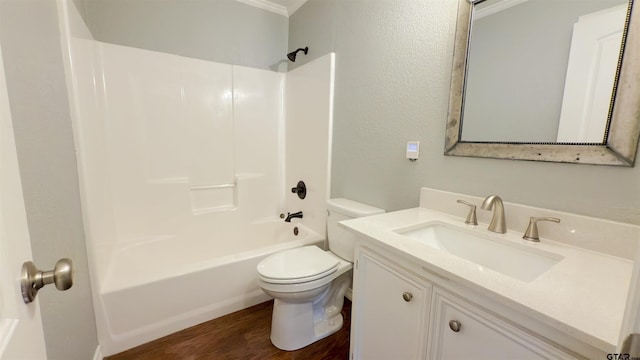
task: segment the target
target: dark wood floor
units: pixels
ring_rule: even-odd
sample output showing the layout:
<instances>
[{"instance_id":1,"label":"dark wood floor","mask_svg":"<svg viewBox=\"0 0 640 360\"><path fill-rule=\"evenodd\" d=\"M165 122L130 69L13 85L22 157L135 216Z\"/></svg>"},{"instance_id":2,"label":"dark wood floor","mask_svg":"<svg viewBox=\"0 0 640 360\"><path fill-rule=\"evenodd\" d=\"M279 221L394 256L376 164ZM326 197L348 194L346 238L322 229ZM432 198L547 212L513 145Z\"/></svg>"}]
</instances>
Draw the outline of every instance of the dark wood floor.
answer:
<instances>
[{"instance_id":1,"label":"dark wood floor","mask_svg":"<svg viewBox=\"0 0 640 360\"><path fill-rule=\"evenodd\" d=\"M168 336L106 358L108 360L157 360L161 359L198 360L202 359L247 360L334 360L348 359L351 310L351 302L346 299L342 313L345 320L343 328L336 333L328 337L297 351L281 351L271 344L269 337L270 333L271 313L273 301L269 301L178 332Z\"/></svg>"}]
</instances>

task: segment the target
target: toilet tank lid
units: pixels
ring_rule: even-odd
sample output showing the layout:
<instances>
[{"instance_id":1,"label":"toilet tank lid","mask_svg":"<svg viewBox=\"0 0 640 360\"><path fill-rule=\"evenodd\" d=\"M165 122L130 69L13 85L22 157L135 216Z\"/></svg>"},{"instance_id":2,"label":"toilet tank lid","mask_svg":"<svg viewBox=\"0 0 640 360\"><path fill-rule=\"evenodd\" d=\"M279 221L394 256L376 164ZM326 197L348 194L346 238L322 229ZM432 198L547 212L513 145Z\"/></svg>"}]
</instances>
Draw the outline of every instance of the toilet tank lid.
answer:
<instances>
[{"instance_id":1,"label":"toilet tank lid","mask_svg":"<svg viewBox=\"0 0 640 360\"><path fill-rule=\"evenodd\" d=\"M360 217L373 215L380 214L385 212L385 210L344 198L328 199L327 202L327 206L328 210L333 211L352 217Z\"/></svg>"}]
</instances>

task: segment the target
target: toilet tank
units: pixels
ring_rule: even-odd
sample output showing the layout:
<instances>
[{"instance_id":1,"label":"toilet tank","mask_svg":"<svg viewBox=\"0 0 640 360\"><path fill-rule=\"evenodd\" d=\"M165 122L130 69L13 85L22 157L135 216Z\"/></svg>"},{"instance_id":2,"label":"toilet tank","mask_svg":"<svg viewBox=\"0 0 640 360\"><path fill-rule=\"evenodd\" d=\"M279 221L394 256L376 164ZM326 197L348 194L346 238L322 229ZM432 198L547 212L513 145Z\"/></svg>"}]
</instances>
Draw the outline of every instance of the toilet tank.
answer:
<instances>
[{"instance_id":1,"label":"toilet tank","mask_svg":"<svg viewBox=\"0 0 640 360\"><path fill-rule=\"evenodd\" d=\"M355 234L339 227L338 222L344 220L384 213L385 210L351 200L342 198L337 198L327 200L328 215L327 220L327 232L329 248L332 252L345 260L352 262L354 261Z\"/></svg>"}]
</instances>

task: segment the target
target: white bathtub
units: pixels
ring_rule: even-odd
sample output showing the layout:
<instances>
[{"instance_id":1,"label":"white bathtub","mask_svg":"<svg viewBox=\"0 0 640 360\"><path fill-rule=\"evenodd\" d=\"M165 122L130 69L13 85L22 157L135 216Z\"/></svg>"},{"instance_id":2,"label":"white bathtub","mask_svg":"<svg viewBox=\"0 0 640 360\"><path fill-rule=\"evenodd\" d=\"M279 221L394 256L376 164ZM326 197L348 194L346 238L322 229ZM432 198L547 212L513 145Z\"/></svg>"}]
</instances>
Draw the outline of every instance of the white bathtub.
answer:
<instances>
[{"instance_id":1,"label":"white bathtub","mask_svg":"<svg viewBox=\"0 0 640 360\"><path fill-rule=\"evenodd\" d=\"M99 335L103 355L108 356L174 332L259 303L269 299L256 284L256 266L260 260L273 253L285 249L309 245L324 246L324 238L301 225L274 221L246 225L233 234L217 234L215 238L192 240L173 237L160 237L133 242L115 249L101 289L96 311L108 333ZM299 229L298 235L294 235L294 226Z\"/></svg>"}]
</instances>

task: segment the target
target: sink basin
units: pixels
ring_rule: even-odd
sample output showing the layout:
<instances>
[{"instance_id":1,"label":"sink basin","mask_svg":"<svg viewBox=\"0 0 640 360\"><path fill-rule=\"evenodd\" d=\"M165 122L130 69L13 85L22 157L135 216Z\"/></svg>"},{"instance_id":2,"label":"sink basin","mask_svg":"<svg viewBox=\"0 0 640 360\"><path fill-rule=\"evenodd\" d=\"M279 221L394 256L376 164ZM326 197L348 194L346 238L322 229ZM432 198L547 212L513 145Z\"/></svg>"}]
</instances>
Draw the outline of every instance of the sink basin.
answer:
<instances>
[{"instance_id":1,"label":"sink basin","mask_svg":"<svg viewBox=\"0 0 640 360\"><path fill-rule=\"evenodd\" d=\"M526 246L525 244L517 244L490 234L482 234L477 231L439 222L432 222L417 226L396 230L397 233L435 248L465 259L478 265L479 270L490 269L519 280L529 282L535 279L562 260L562 256Z\"/></svg>"}]
</instances>

